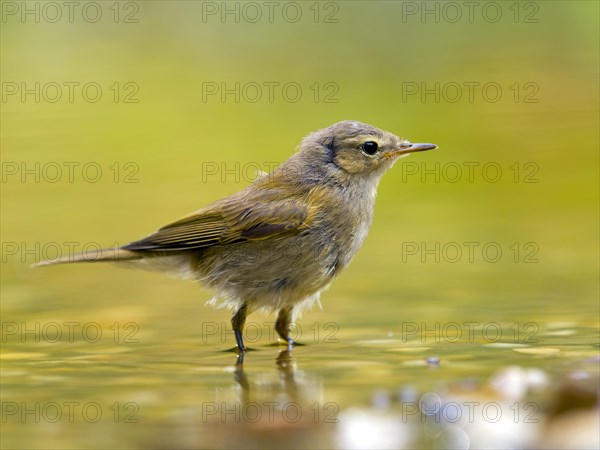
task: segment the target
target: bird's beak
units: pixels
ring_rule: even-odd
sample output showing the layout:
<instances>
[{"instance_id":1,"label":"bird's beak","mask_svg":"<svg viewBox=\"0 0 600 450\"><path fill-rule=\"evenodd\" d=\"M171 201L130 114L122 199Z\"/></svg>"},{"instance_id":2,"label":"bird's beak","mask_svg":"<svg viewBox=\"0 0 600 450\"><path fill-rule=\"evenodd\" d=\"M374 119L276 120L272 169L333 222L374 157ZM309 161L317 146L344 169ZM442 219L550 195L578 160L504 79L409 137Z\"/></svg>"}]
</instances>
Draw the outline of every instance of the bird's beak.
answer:
<instances>
[{"instance_id":1,"label":"bird's beak","mask_svg":"<svg viewBox=\"0 0 600 450\"><path fill-rule=\"evenodd\" d=\"M437 148L437 145L429 143L406 143L406 145L401 147L401 148L394 151L393 154L397 156L403 155L411 153L425 151Z\"/></svg>"}]
</instances>

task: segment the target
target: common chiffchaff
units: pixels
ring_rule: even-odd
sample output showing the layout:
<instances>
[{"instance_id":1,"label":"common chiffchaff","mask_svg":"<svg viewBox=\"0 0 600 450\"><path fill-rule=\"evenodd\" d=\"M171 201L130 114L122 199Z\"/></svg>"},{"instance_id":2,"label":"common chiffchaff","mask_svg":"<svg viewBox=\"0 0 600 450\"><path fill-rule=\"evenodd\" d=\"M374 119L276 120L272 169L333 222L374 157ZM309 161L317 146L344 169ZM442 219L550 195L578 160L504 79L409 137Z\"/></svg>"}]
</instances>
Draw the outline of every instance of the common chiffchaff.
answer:
<instances>
[{"instance_id":1,"label":"common chiffchaff","mask_svg":"<svg viewBox=\"0 0 600 450\"><path fill-rule=\"evenodd\" d=\"M245 352L242 333L247 314L256 310L277 311L276 331L290 346L294 343L289 336L289 326L301 310L318 300L320 292L347 266L364 241L371 225L377 187L382 176L400 158L408 154L437 148L434 144L412 144L391 133L357 121L343 121L311 134L302 140L298 151L271 173L262 175L248 187L161 228L153 234L120 247L38 263L42 265L73 262L116 262L150 269L176 273L193 279L216 291L217 295L211 302L233 308L232 325L239 350Z\"/></svg>"}]
</instances>

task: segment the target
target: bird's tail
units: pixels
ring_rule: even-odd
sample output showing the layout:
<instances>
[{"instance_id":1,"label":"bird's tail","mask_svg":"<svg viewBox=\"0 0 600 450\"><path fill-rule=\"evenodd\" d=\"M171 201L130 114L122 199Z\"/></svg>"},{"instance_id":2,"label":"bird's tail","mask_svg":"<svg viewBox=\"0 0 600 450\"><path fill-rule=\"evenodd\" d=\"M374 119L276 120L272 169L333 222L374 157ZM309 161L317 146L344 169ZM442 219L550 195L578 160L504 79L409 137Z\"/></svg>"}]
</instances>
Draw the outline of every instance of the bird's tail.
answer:
<instances>
[{"instance_id":1,"label":"bird's tail","mask_svg":"<svg viewBox=\"0 0 600 450\"><path fill-rule=\"evenodd\" d=\"M141 259L142 255L138 252L134 252L122 249L123 248L108 248L106 249L90 250L83 253L62 256L58 258L54 259L40 261L31 265L31 267L37 267L57 264L61 264L81 262L109 262L132 261Z\"/></svg>"}]
</instances>

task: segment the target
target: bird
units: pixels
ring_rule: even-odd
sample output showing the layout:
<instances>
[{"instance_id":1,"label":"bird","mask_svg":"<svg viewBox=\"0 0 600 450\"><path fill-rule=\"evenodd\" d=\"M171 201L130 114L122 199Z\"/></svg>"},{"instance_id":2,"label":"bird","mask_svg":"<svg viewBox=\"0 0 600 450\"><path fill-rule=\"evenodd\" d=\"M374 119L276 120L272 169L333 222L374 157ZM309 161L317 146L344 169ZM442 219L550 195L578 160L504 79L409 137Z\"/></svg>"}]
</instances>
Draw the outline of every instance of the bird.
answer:
<instances>
[{"instance_id":1,"label":"bird","mask_svg":"<svg viewBox=\"0 0 600 450\"><path fill-rule=\"evenodd\" d=\"M276 312L275 329L290 349L295 343L290 336L290 327L302 311L319 301L320 294L349 264L367 237L372 222L378 185L384 173L400 159L413 153L436 149L437 145L428 143L412 143L392 133L358 121L344 120L310 134L301 141L297 150L289 159L270 172L261 174L246 188L217 201L159 229L146 237L115 248L109 248L37 262L35 266L79 262L110 262L174 274L197 281L216 292L211 305L233 309L231 324L236 342L236 351L244 354L243 330L247 315L255 311Z\"/></svg>"}]
</instances>

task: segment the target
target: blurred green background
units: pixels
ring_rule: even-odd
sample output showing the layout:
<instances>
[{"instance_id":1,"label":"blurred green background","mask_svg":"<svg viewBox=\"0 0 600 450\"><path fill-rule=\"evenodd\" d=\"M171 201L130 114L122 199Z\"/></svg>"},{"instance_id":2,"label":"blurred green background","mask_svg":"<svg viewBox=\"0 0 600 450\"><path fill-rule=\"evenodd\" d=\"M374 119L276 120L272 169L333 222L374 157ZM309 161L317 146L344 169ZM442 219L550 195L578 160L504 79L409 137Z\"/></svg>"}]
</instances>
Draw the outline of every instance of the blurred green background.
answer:
<instances>
[{"instance_id":1,"label":"blurred green background","mask_svg":"<svg viewBox=\"0 0 600 450\"><path fill-rule=\"evenodd\" d=\"M28 266L56 248L81 250L87 245L109 246L143 237L160 226L247 185L254 166L267 170L287 158L304 135L343 119L361 120L417 142L435 142L440 150L404 158L382 181L371 234L353 263L322 296L323 310L309 311L302 320L322 330L327 322L338 324L337 343L317 342L295 350L296 364L318 380L319 401L338 402L342 408L367 403L375 388L394 389L406 383L426 388L469 376L482 380L509 363L555 370L558 357L565 368L598 354L599 48L598 2L563 1L477 3L471 19L464 3L371 1L274 3L271 19L266 2L151 2L77 2L70 21L68 7L58 2L62 17L56 21L56 7L44 2L2 2L1 46L2 254L2 321L10 324L99 323L107 336L111 324L135 323L139 329L137 345L106 338L92 345L85 340L50 342L3 331L3 401L104 400L103 405L132 400L140 404L140 423L130 427L32 423L10 419L3 437L7 447L136 446L221 446L226 440L214 429L194 435L161 433L202 400L215 401L215 390L229 388L232 338L201 340L201 323L227 324L230 313L202 306L212 294L194 284L151 273L122 270L109 266L70 266L33 270ZM526 325L534 322L540 347L559 349L544 359L506 349L492 354L481 342L416 342L403 354L403 323L446 324L453 321ZM273 375L275 351L264 338L245 364L257 377ZM433 354L456 363L433 373L410 364ZM481 249L489 243L503 252L497 263L488 261ZM330 432L319 434L319 445L333 445ZM265 443L253 435L239 446ZM273 318L259 315L250 319L262 324ZM477 243L471 260L465 243ZM450 253L428 254L437 245ZM38 12L24 16L22 7ZM464 252L454 260L456 245ZM291 441L307 444L294 434Z\"/></svg>"}]
</instances>

